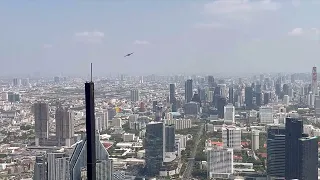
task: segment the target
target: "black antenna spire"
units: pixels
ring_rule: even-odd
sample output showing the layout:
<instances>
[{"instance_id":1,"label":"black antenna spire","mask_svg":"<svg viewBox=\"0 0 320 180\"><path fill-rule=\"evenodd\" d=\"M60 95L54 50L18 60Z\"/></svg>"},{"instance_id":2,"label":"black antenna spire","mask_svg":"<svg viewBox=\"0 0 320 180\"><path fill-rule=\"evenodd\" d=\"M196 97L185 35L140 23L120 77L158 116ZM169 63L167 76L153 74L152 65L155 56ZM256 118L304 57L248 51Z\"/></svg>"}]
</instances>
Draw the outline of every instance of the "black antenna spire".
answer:
<instances>
[{"instance_id":1,"label":"black antenna spire","mask_svg":"<svg viewBox=\"0 0 320 180\"><path fill-rule=\"evenodd\" d=\"M90 72L91 74L90 79L91 77L91 82L93 82L93 78L92 80L93 76L92 78L93 72L93 64L91 62L91 71Z\"/></svg>"}]
</instances>

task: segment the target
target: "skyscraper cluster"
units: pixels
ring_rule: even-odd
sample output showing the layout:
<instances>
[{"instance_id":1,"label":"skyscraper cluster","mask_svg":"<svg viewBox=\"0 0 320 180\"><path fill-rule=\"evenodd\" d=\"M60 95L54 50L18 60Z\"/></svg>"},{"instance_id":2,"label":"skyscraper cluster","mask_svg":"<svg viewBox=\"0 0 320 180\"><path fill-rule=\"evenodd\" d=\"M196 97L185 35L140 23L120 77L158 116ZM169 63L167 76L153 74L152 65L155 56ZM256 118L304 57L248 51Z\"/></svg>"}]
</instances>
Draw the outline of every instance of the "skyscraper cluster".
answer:
<instances>
[{"instance_id":1,"label":"skyscraper cluster","mask_svg":"<svg viewBox=\"0 0 320 180\"><path fill-rule=\"evenodd\" d=\"M161 122L151 122L146 126L145 141L145 174L152 177L161 174L174 170L178 167L178 160L176 152L175 144L175 130L174 126L168 126Z\"/></svg>"},{"instance_id":2,"label":"skyscraper cluster","mask_svg":"<svg viewBox=\"0 0 320 180\"><path fill-rule=\"evenodd\" d=\"M55 117L56 127L56 136L54 137L50 137L49 134L49 106L47 103L43 102L38 102L33 105L34 116L35 122L35 145L37 146L48 145L53 145L62 146L62 145L70 147L73 143L74 131L74 120L72 112L68 110L68 108L60 106L56 109Z\"/></svg>"},{"instance_id":3,"label":"skyscraper cluster","mask_svg":"<svg viewBox=\"0 0 320 180\"><path fill-rule=\"evenodd\" d=\"M275 126L268 128L267 152L268 152L267 161L267 173L270 178L300 179L301 180L318 179L318 137L310 137L303 133L303 121L295 118L287 118L286 121L285 127L281 127Z\"/></svg>"}]
</instances>

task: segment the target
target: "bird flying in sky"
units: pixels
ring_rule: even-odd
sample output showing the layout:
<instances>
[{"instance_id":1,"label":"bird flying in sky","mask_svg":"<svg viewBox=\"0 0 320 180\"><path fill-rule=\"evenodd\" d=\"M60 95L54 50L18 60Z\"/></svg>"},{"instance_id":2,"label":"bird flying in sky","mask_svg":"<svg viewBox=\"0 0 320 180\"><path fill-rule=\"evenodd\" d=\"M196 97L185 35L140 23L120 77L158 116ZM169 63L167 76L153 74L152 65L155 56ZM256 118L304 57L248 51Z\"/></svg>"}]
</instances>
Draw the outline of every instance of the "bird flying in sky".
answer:
<instances>
[{"instance_id":1,"label":"bird flying in sky","mask_svg":"<svg viewBox=\"0 0 320 180\"><path fill-rule=\"evenodd\" d=\"M134 52L130 53L124 56L125 57L131 56Z\"/></svg>"}]
</instances>

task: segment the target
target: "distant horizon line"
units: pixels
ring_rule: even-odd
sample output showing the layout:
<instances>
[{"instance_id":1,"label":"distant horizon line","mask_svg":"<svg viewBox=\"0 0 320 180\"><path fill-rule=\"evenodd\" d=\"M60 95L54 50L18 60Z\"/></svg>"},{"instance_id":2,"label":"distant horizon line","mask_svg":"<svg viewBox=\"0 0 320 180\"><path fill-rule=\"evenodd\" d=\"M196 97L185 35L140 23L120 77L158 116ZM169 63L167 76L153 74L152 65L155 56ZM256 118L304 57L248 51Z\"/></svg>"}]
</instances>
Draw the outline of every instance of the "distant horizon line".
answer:
<instances>
[{"instance_id":1,"label":"distant horizon line","mask_svg":"<svg viewBox=\"0 0 320 180\"><path fill-rule=\"evenodd\" d=\"M128 76L149 76L153 75L160 76L205 76L224 77L229 76L229 77L240 76L244 76L265 75L272 75L270 76L282 74L281 75L303 74L312 74L311 70L310 72L256 72L239 72L227 73L229 72L221 73L203 73L205 72L199 73L196 72L192 73L155 73L133 73L127 72L129 73L122 72L117 73L113 72L109 73L94 73L93 71L92 77L94 78L109 77L114 77L123 75ZM17 78L21 79L26 78L43 78L64 77L83 78L87 78L91 79L91 72L90 72L86 75L85 75L78 73L14 73L3 75L0 74L0 79L7 78Z\"/></svg>"}]
</instances>

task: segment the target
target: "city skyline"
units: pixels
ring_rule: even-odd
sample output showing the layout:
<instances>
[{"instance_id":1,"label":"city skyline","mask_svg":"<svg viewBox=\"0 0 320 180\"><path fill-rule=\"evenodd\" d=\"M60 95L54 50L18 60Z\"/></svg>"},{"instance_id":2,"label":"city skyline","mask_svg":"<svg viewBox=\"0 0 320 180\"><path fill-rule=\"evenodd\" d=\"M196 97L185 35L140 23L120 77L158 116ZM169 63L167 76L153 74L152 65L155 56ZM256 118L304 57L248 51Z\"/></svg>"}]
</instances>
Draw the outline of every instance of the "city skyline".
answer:
<instances>
[{"instance_id":1,"label":"city skyline","mask_svg":"<svg viewBox=\"0 0 320 180\"><path fill-rule=\"evenodd\" d=\"M114 74L131 74L144 73L148 74L185 73L225 73L292 72L310 72L311 67L317 65L317 61L320 57L319 30L320 24L316 19L320 5L319 1L287 1L265 0L261 1L237 0L224 1L220 0L212 1L158 1L148 2L142 1L123 1L119 2L111 1L71 2L60 1L50 2L31 2L23 1L18 3L6 1L0 2L0 22L5 25L0 31L0 56L3 68L0 75L29 74L35 73L46 74L89 74L89 65L91 61L95 66L95 74L103 75ZM135 52L132 57L123 58L124 54Z\"/></svg>"}]
</instances>

